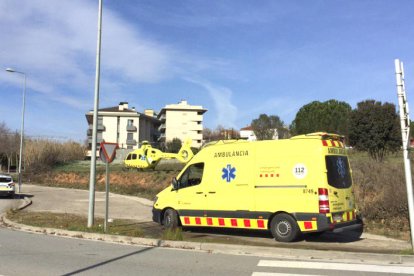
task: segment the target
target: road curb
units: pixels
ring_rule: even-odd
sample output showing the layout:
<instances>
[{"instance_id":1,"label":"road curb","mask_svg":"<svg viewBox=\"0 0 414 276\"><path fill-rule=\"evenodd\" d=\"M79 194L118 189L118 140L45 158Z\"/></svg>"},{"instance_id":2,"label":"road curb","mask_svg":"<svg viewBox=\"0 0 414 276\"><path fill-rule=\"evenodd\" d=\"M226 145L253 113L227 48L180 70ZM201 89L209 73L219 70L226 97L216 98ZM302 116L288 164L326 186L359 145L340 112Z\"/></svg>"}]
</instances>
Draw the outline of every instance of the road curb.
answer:
<instances>
[{"instance_id":1,"label":"road curb","mask_svg":"<svg viewBox=\"0 0 414 276\"><path fill-rule=\"evenodd\" d=\"M394 264L412 266L414 265L414 256L410 255L402 255L384 254L329 251L269 247L234 245L226 244L206 243L179 241L172 241L157 239L135 237L131 237L75 231L71 231L59 229L38 227L25 225L14 222L8 219L5 214L0 214L3 224L13 229L28 232L50 235L99 241L115 243L153 247L174 248L179 249L192 250L215 254L221 254L244 255L271 258L277 258L281 259L318 261L348 263L379 264L383 265L386 264L392 265Z\"/></svg>"},{"instance_id":2,"label":"road curb","mask_svg":"<svg viewBox=\"0 0 414 276\"><path fill-rule=\"evenodd\" d=\"M26 197L23 197L22 201L23 201L18 207L13 209L14 210L21 210L31 205L32 203L31 199L29 199L29 198L25 196Z\"/></svg>"}]
</instances>

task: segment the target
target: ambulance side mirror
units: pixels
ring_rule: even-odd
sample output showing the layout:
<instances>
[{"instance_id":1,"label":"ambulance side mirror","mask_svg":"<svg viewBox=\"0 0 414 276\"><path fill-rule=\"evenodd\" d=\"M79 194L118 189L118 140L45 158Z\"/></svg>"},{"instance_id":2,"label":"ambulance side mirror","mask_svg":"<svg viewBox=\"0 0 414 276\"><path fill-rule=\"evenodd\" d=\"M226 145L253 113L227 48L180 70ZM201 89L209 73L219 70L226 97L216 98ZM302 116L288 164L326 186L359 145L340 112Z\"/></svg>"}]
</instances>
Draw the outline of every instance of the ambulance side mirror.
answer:
<instances>
[{"instance_id":1,"label":"ambulance side mirror","mask_svg":"<svg viewBox=\"0 0 414 276\"><path fill-rule=\"evenodd\" d=\"M173 191L174 190L178 190L179 186L179 182L177 181L176 177L173 177L172 182Z\"/></svg>"}]
</instances>

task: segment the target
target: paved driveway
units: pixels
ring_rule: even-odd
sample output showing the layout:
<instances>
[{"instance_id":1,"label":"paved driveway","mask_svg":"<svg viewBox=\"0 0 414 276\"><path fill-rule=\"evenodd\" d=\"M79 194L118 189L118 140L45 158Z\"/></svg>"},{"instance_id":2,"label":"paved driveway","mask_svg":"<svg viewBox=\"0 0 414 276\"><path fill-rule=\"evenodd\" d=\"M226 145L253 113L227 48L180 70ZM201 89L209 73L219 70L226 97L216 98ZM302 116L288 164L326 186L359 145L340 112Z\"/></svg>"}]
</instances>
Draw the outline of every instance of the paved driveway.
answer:
<instances>
[{"instance_id":1,"label":"paved driveway","mask_svg":"<svg viewBox=\"0 0 414 276\"><path fill-rule=\"evenodd\" d=\"M83 190L58 188L24 184L23 187L23 193L33 195L30 211L44 211L62 213L69 213L87 216L88 214L89 202L89 191ZM109 218L128 219L136 220L142 222L152 221L152 201L145 199L130 196L126 196L114 194L110 194L109 199ZM96 192L95 197L95 217L105 217L105 192Z\"/></svg>"}]
</instances>

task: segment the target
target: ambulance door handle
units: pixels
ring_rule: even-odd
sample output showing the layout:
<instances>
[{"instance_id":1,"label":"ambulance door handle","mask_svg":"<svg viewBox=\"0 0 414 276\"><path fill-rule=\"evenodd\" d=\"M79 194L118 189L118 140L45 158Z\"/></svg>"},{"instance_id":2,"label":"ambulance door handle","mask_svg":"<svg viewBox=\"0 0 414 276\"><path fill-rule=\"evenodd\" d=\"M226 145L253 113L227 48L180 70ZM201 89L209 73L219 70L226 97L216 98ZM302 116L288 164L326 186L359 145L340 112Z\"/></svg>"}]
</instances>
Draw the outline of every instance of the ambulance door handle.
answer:
<instances>
[{"instance_id":1,"label":"ambulance door handle","mask_svg":"<svg viewBox=\"0 0 414 276\"><path fill-rule=\"evenodd\" d=\"M213 191L210 191L209 194L215 194L217 192Z\"/></svg>"},{"instance_id":2,"label":"ambulance door handle","mask_svg":"<svg viewBox=\"0 0 414 276\"><path fill-rule=\"evenodd\" d=\"M196 192L196 194L203 194L203 192Z\"/></svg>"}]
</instances>

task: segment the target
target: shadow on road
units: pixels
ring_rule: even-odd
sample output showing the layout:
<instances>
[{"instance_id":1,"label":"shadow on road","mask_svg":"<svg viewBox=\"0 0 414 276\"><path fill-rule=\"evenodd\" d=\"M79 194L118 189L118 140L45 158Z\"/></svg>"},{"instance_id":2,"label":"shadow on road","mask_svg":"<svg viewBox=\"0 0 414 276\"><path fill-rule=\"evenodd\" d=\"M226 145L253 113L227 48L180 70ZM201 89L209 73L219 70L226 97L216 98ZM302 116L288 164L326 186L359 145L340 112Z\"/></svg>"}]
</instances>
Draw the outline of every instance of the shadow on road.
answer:
<instances>
[{"instance_id":1,"label":"shadow on road","mask_svg":"<svg viewBox=\"0 0 414 276\"><path fill-rule=\"evenodd\" d=\"M64 276L73 275L81 273L86 271L91 270L104 265L123 259L137 254L145 253L145 252L153 249L153 247L150 247L146 248L129 253L112 259L95 264L78 270L64 274L62 275Z\"/></svg>"},{"instance_id":2,"label":"shadow on road","mask_svg":"<svg viewBox=\"0 0 414 276\"><path fill-rule=\"evenodd\" d=\"M280 246L286 243L276 242L269 231L257 230L236 229L218 228L209 228L187 227L183 229L183 233L187 241L203 239L211 241L214 240L218 242L225 240L228 242L235 241L246 241L242 243L253 244L261 244L265 243L271 245L276 245ZM322 243L349 243L361 240L358 234L351 231L340 233L326 232L322 234L314 235L304 235L295 242L289 244L295 244L299 245L305 243L315 243L313 244Z\"/></svg>"},{"instance_id":3,"label":"shadow on road","mask_svg":"<svg viewBox=\"0 0 414 276\"><path fill-rule=\"evenodd\" d=\"M26 197L31 198L34 196L31 194L14 194L13 196L5 195L0 196L0 200L9 200L22 199Z\"/></svg>"}]
</instances>

